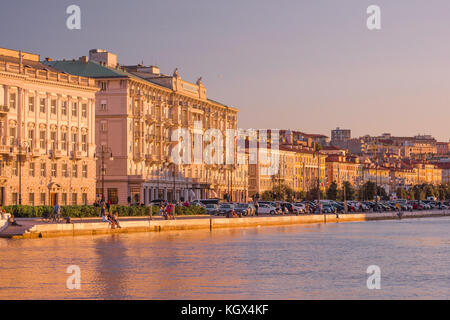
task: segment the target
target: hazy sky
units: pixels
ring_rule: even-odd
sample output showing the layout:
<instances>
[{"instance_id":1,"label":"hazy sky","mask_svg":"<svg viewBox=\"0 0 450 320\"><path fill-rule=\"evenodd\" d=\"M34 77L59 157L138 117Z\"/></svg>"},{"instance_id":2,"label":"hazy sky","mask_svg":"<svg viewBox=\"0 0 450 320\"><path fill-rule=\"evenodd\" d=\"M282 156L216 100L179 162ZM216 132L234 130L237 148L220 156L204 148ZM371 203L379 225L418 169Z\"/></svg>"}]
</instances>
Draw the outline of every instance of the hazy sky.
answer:
<instances>
[{"instance_id":1,"label":"hazy sky","mask_svg":"<svg viewBox=\"0 0 450 320\"><path fill-rule=\"evenodd\" d=\"M202 75L208 97L240 109L239 126L258 128L287 128L330 135L330 130L338 126L352 129L352 135L391 133L397 135L431 134L441 140L450 140L450 0L297 0L287 1L239 0L215 1L211 0L167 1L130 0L126 1L100 0L38 0L1 0L0 5L0 47L31 51L53 59L74 58L88 54L88 49L101 48L116 53L121 64L135 64L141 62L158 65L163 73L172 73L177 66L183 79L194 82ZM366 8L373 3L381 7L382 30L370 32L366 26ZM67 30L66 25L66 7L74 3L81 7L81 30Z\"/></svg>"}]
</instances>

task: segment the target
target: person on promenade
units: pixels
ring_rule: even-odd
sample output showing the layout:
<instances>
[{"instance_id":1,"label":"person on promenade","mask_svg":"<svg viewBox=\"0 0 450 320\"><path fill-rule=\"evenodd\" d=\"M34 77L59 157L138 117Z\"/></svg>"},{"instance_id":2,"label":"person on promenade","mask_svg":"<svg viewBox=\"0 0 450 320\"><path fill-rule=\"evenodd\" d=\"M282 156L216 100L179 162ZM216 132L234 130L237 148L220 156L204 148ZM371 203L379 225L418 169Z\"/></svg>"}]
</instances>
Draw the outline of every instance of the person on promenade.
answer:
<instances>
[{"instance_id":1,"label":"person on promenade","mask_svg":"<svg viewBox=\"0 0 450 320\"><path fill-rule=\"evenodd\" d=\"M165 212L165 207L163 203L161 201L159 208L160 208L159 211L160 216L162 216L166 219L164 220L167 220L167 215L165 214L166 210Z\"/></svg>"},{"instance_id":2,"label":"person on promenade","mask_svg":"<svg viewBox=\"0 0 450 320\"><path fill-rule=\"evenodd\" d=\"M106 211L109 213L111 210L111 204L109 200L107 203L106 201Z\"/></svg>"},{"instance_id":3,"label":"person on promenade","mask_svg":"<svg viewBox=\"0 0 450 320\"><path fill-rule=\"evenodd\" d=\"M111 228L114 229L117 227L117 228L121 228L121 227L118 221L118 217L117 212L113 214L112 212L108 212L108 214L107 218L111 225Z\"/></svg>"},{"instance_id":4,"label":"person on promenade","mask_svg":"<svg viewBox=\"0 0 450 320\"><path fill-rule=\"evenodd\" d=\"M174 203L170 202L169 203L168 205L169 209L169 213L168 211L169 216L169 220L170 218L174 220L175 220L175 207Z\"/></svg>"},{"instance_id":5,"label":"person on promenade","mask_svg":"<svg viewBox=\"0 0 450 320\"><path fill-rule=\"evenodd\" d=\"M17 223L13 214L12 213L8 219L8 224L12 226L23 226Z\"/></svg>"},{"instance_id":6,"label":"person on promenade","mask_svg":"<svg viewBox=\"0 0 450 320\"><path fill-rule=\"evenodd\" d=\"M107 217L106 211L105 204L106 203L102 202L100 208L101 217L103 221L103 222L107 222L109 221Z\"/></svg>"},{"instance_id":7,"label":"person on promenade","mask_svg":"<svg viewBox=\"0 0 450 320\"><path fill-rule=\"evenodd\" d=\"M53 222L59 223L60 221L60 211L61 209L58 203L56 203L53 210Z\"/></svg>"},{"instance_id":8,"label":"person on promenade","mask_svg":"<svg viewBox=\"0 0 450 320\"><path fill-rule=\"evenodd\" d=\"M258 202L255 202L254 207L255 205L255 215L258 216L259 214L258 215L259 206Z\"/></svg>"}]
</instances>

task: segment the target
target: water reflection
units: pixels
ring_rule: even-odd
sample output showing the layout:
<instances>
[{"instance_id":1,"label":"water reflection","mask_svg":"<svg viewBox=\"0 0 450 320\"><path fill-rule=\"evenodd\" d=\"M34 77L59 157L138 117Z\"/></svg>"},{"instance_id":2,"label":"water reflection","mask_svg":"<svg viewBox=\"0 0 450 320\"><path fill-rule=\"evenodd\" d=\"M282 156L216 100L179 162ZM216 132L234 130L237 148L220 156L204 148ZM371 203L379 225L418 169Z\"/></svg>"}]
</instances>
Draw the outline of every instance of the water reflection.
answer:
<instances>
[{"instance_id":1,"label":"water reflection","mask_svg":"<svg viewBox=\"0 0 450 320\"><path fill-rule=\"evenodd\" d=\"M64 298L135 299L240 299L389 298L448 298L450 291L448 266L450 262L449 236L450 218L445 218L347 223L336 224L233 229L179 231L157 233L145 233L28 240L12 240L0 239L0 299L60 299ZM367 290L366 285L366 267L373 264L380 265L382 272L382 290ZM82 289L78 291L66 289L66 268L73 264L79 265L82 273Z\"/></svg>"}]
</instances>

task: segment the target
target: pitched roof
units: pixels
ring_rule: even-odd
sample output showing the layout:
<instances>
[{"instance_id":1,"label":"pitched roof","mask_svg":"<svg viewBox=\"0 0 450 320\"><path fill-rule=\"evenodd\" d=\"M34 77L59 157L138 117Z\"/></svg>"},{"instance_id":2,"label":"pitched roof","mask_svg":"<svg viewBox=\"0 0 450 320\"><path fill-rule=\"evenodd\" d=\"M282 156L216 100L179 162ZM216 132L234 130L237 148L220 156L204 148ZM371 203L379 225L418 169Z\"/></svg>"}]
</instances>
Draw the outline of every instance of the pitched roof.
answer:
<instances>
[{"instance_id":1,"label":"pitched roof","mask_svg":"<svg viewBox=\"0 0 450 320\"><path fill-rule=\"evenodd\" d=\"M64 72L71 74L85 77L98 78L125 77L136 77L131 74L127 72L120 69L117 69L102 65L94 61L90 61L86 63L85 63L78 60L74 61L46 61L42 63L52 67Z\"/></svg>"}]
</instances>

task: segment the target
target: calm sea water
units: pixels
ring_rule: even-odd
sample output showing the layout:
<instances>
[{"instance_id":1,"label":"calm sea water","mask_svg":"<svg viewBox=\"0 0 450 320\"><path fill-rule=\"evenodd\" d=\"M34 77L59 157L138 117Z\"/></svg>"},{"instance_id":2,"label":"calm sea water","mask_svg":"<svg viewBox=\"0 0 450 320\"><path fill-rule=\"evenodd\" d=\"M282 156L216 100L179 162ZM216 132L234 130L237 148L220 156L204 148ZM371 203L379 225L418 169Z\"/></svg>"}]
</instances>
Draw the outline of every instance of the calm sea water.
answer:
<instances>
[{"instance_id":1,"label":"calm sea water","mask_svg":"<svg viewBox=\"0 0 450 320\"><path fill-rule=\"evenodd\" d=\"M448 299L450 295L450 218L438 218L296 226L214 230L127 234L84 237L23 240L12 240L0 239L0 299L391 299ZM66 270L69 265L79 265L81 272L81 290L69 290L66 286L67 277ZM366 285L367 277L366 270L369 265L378 265L381 269L381 290L369 290Z\"/></svg>"}]
</instances>

